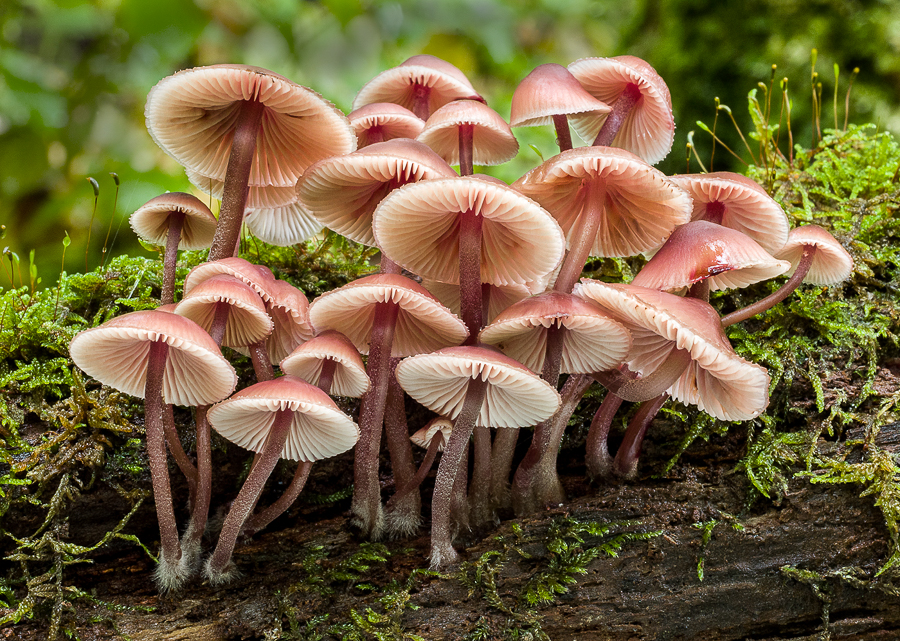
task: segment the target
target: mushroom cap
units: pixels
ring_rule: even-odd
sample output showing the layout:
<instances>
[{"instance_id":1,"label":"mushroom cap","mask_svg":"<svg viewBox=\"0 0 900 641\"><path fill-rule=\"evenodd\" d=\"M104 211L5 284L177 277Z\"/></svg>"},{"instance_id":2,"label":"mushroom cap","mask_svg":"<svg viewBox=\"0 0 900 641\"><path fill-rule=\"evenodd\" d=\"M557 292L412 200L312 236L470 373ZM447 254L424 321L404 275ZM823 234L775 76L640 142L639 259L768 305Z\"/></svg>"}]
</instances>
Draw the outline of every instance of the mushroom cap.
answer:
<instances>
[{"instance_id":1,"label":"mushroom cap","mask_svg":"<svg viewBox=\"0 0 900 641\"><path fill-rule=\"evenodd\" d=\"M497 112L480 102L473 100L456 100L445 105L434 112L426 122L424 128L416 139L427 145L451 165L459 165L459 127L465 125L473 125L473 165L498 165L513 159L518 151L519 145L509 126Z\"/></svg>"},{"instance_id":2,"label":"mushroom cap","mask_svg":"<svg viewBox=\"0 0 900 641\"><path fill-rule=\"evenodd\" d=\"M264 303L255 290L241 280L226 274L219 274L204 281L192 289L176 307L175 313L190 319L209 332L213 323L218 303L227 303L230 307L222 344L227 347L240 347L252 345L261 341L273 332L273 321L266 312Z\"/></svg>"},{"instance_id":3,"label":"mushroom cap","mask_svg":"<svg viewBox=\"0 0 900 641\"><path fill-rule=\"evenodd\" d=\"M135 233L145 241L155 245L166 245L170 218L173 213L184 214L180 239L178 247L188 250L197 250L207 248L212 244L217 222L215 217L207 206L193 195L182 192L170 192L153 198L136 210L129 219L130 224Z\"/></svg>"},{"instance_id":4,"label":"mushroom cap","mask_svg":"<svg viewBox=\"0 0 900 641\"><path fill-rule=\"evenodd\" d=\"M480 332L478 341L496 346L502 351L535 372L541 371L545 360L548 328L553 325L565 328L561 366L561 373L589 373L608 370L621 365L625 360L631 347L631 337L623 325L613 319L597 306L571 294L556 292L546 292L517 302L509 307Z\"/></svg>"},{"instance_id":5,"label":"mushroom cap","mask_svg":"<svg viewBox=\"0 0 900 641\"><path fill-rule=\"evenodd\" d=\"M664 175L630 152L617 148L588 146L565 151L551 158L516 181L512 187L541 204L558 222L566 235L567 244L571 245L573 231L580 228L579 220L583 215L590 181L605 181L604 217L591 250L592 256L620 257L631 256L654 249L663 243L676 226L688 222L693 202L684 191L667 180Z\"/></svg>"},{"instance_id":6,"label":"mushroom cap","mask_svg":"<svg viewBox=\"0 0 900 641\"><path fill-rule=\"evenodd\" d=\"M266 303L266 309L274 324L274 330L267 341L266 346L271 362L276 363L282 360L301 344L315 336L315 332L309 319L309 303L304 293L298 288L283 280L273 280L266 285L269 299Z\"/></svg>"},{"instance_id":7,"label":"mushroom cap","mask_svg":"<svg viewBox=\"0 0 900 641\"><path fill-rule=\"evenodd\" d=\"M519 83L513 94L510 110L510 127L527 127L553 124L553 115L569 115L593 111L596 115L607 114L612 110L607 104L588 93L567 68L557 64L552 63L540 65L533 70Z\"/></svg>"},{"instance_id":8,"label":"mushroom cap","mask_svg":"<svg viewBox=\"0 0 900 641\"><path fill-rule=\"evenodd\" d=\"M814 285L826 286L835 285L849 278L853 269L853 260L848 251L827 231L818 225L810 224L792 229L784 246L775 256L791 262L791 267L787 274L792 275L797 268L805 246L814 245L817 250L804 281Z\"/></svg>"},{"instance_id":9,"label":"mushroom cap","mask_svg":"<svg viewBox=\"0 0 900 641\"><path fill-rule=\"evenodd\" d=\"M776 253L786 242L789 229L788 220L782 208L758 183L742 175L730 172L716 172L703 174L686 174L672 176L668 179L681 187L692 197L694 206L691 220L703 220L707 213L707 206L715 201L725 206L720 224L741 232L752 238L770 254Z\"/></svg>"},{"instance_id":10,"label":"mushroom cap","mask_svg":"<svg viewBox=\"0 0 900 641\"><path fill-rule=\"evenodd\" d=\"M675 127L670 94L666 83L646 61L630 55L611 58L583 58L572 63L567 67L588 93L612 107L629 84L637 85L642 97L630 112L613 141L613 145L631 151L652 165L666 157L672 147ZM571 123L580 137L590 143L595 139L606 119L606 114L589 113L571 117Z\"/></svg>"},{"instance_id":11,"label":"mushroom cap","mask_svg":"<svg viewBox=\"0 0 900 641\"><path fill-rule=\"evenodd\" d=\"M430 446L432 440L437 436L440 440L438 447L438 452L442 452L444 449L453 429L453 422L447 418L441 417L437 417L428 422L426 425L415 432L410 436L410 440L415 444L426 449Z\"/></svg>"},{"instance_id":12,"label":"mushroom cap","mask_svg":"<svg viewBox=\"0 0 900 641\"><path fill-rule=\"evenodd\" d=\"M750 237L736 230L703 220L696 220L677 227L669 238L634 278L632 284L650 288L679 293L694 284L708 279L711 291L745 287L783 274L790 266L789 262L776 259Z\"/></svg>"},{"instance_id":13,"label":"mushroom cap","mask_svg":"<svg viewBox=\"0 0 900 641\"><path fill-rule=\"evenodd\" d=\"M413 109L415 86L429 87L429 114L450 101L478 96L465 74L452 64L437 57L425 54L413 56L394 68L384 71L364 85L353 101L354 110L371 103L386 102L398 104L408 109Z\"/></svg>"},{"instance_id":14,"label":"mushroom cap","mask_svg":"<svg viewBox=\"0 0 900 641\"><path fill-rule=\"evenodd\" d=\"M283 376L275 379L258 383L240 391L209 409L207 416L211 425L220 435L243 448L256 452L262 451L278 411L290 409L293 413L289 436L279 458L311 462L338 455L353 447L359 436L359 429L352 419L342 412L326 393L297 377Z\"/></svg>"},{"instance_id":15,"label":"mushroom cap","mask_svg":"<svg viewBox=\"0 0 900 641\"><path fill-rule=\"evenodd\" d=\"M442 158L424 144L410 139L396 139L386 142L373 144L348 155L326 159L310 167L298 183L297 190L300 199L317 220L329 228L356 242L372 246L376 244L372 229L372 215L377 206L394 188L407 183L442 177L456 177L456 173Z\"/></svg>"},{"instance_id":16,"label":"mushroom cap","mask_svg":"<svg viewBox=\"0 0 900 641\"><path fill-rule=\"evenodd\" d=\"M499 285L536 281L553 270L561 260L565 249L562 231L554 219L535 202L512 188L469 177L457 177L449 179L436 179L408 185L394 191L377 207L373 219L373 229L379 245L386 255L405 268L426 278L450 283L459 282L459 241L460 215L471 210L483 218L482 227L481 281Z\"/></svg>"},{"instance_id":17,"label":"mushroom cap","mask_svg":"<svg viewBox=\"0 0 900 641\"><path fill-rule=\"evenodd\" d=\"M583 278L576 288L576 294L597 303L626 326L632 334L632 347L629 364L632 369L646 375L656 370L676 347L690 352L692 360L685 371L668 391L673 397L685 403L693 404L718 419L736 421L754 419L764 411L768 403L769 376L765 368L745 360L736 354L724 334L718 314L707 302L698 299L685 298L635 285L609 284Z\"/></svg>"},{"instance_id":18,"label":"mushroom cap","mask_svg":"<svg viewBox=\"0 0 900 641\"><path fill-rule=\"evenodd\" d=\"M481 346L465 346L448 348L407 358L397 365L395 372L398 383L413 398L426 407L443 416L455 419L459 414L464 403L469 382L477 376L488 384L476 426L517 428L534 425L552 416L561 403L558 392L523 365L493 349Z\"/></svg>"},{"instance_id":19,"label":"mushroom cap","mask_svg":"<svg viewBox=\"0 0 900 641\"><path fill-rule=\"evenodd\" d=\"M409 110L397 104L386 102L368 104L347 114L358 140L358 148L369 146L369 130L376 128L380 130L382 137L382 142L397 138L416 138L425 126L425 122Z\"/></svg>"},{"instance_id":20,"label":"mushroom cap","mask_svg":"<svg viewBox=\"0 0 900 641\"><path fill-rule=\"evenodd\" d=\"M224 182L238 115L243 102L254 100L265 106L249 178L250 185L293 186L306 168L321 158L352 152L356 147L356 139L348 120L340 111L317 93L268 70L242 65L226 64L183 70L160 81L149 92L145 109L146 124L152 139L167 153L188 169Z\"/></svg>"},{"instance_id":21,"label":"mushroom cap","mask_svg":"<svg viewBox=\"0 0 900 641\"><path fill-rule=\"evenodd\" d=\"M487 283L483 283L482 291L484 296L488 301L487 322L491 322L495 317L512 304L527 297L532 293L526 285L517 283L506 285L494 285ZM455 314L460 315L460 289L458 284L423 279L422 285L430 292L445 306Z\"/></svg>"},{"instance_id":22,"label":"mushroom cap","mask_svg":"<svg viewBox=\"0 0 900 641\"><path fill-rule=\"evenodd\" d=\"M202 263L191 270L185 279L184 286L184 295L187 296L191 290L205 280L219 274L227 274L239 279L254 289L263 301L268 302L271 297L268 291L268 286L275 280L271 270L263 266L253 264L239 257L230 257L221 260Z\"/></svg>"},{"instance_id":23,"label":"mushroom cap","mask_svg":"<svg viewBox=\"0 0 900 641\"><path fill-rule=\"evenodd\" d=\"M334 395L357 398L362 396L369 389L370 381L359 353L351 341L341 333L331 330L326 330L298 347L280 362L280 367L285 374L299 377L314 385L318 384L325 359L335 361L335 370L330 392Z\"/></svg>"},{"instance_id":24,"label":"mushroom cap","mask_svg":"<svg viewBox=\"0 0 900 641\"><path fill-rule=\"evenodd\" d=\"M468 334L465 324L420 285L411 279L395 274L376 274L358 279L342 287L323 294L311 303L309 313L312 324L320 332L330 328L346 335L362 354L368 354L377 303L392 302L400 307L396 323L391 353L392 357L402 357L461 343Z\"/></svg>"},{"instance_id":25,"label":"mushroom cap","mask_svg":"<svg viewBox=\"0 0 900 641\"><path fill-rule=\"evenodd\" d=\"M301 243L313 237L323 229L323 225L311 215L299 200L278 207L253 209L247 209L244 218L244 223L252 234L264 242L277 246L285 247Z\"/></svg>"},{"instance_id":26,"label":"mushroom cap","mask_svg":"<svg viewBox=\"0 0 900 641\"><path fill-rule=\"evenodd\" d=\"M104 384L136 397L144 398L151 342L162 341L170 345L163 378L163 398L167 404L196 406L214 403L226 397L234 390L237 380L233 367L225 360L216 344L202 328L191 320L167 311L143 310L118 316L97 327L80 332L70 342L70 355L75 364L92 377Z\"/></svg>"}]
</instances>

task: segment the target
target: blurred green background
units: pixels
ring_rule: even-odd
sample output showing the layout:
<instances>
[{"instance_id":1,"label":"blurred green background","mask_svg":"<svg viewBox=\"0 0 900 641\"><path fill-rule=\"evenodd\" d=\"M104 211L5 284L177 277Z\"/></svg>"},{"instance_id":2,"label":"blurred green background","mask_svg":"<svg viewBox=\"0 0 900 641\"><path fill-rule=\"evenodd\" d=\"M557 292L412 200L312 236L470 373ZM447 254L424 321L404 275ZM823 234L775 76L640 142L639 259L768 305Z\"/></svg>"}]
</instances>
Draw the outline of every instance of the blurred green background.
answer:
<instances>
[{"instance_id":1,"label":"blurred green background","mask_svg":"<svg viewBox=\"0 0 900 641\"><path fill-rule=\"evenodd\" d=\"M824 98L822 128L833 126L834 63L840 64L839 119L843 123L843 102L850 69L860 68L852 93L851 122L870 122L900 134L900 7L896 1L799 0L704 1L690 0L403 0L394 2L266 0L101 0L95 1L1 0L0 5L0 223L6 227L0 247L8 248L0 286L9 287L9 251L19 254L23 280L28 285L28 254L33 248L43 287L55 284L65 233L72 238L65 260L68 272L99 266L105 237L111 228L109 253L142 252L127 224L128 214L161 192L190 189L180 167L156 147L144 128L143 109L146 94L157 81L183 68L226 62L260 65L314 89L347 112L357 90L374 75L420 52L444 57L464 71L493 108L508 118L512 89L533 67L550 61L566 65L579 57L633 54L649 61L667 82L672 95L677 128L673 152L659 167L667 173L685 172L685 142L691 129L704 163L709 159L710 138L695 126L698 119L712 124L715 96L730 107L746 132L750 127L745 95L761 81L769 82L772 64L778 64L776 79L791 77L794 142L812 144L810 53L816 47ZM550 131L518 129L521 149L516 161L489 172L511 181L541 161L531 143L548 158L555 149ZM740 169L721 149L716 154L716 169ZM720 123L720 134L737 149L739 142L732 126ZM90 176L100 185L96 215ZM120 177L118 196L111 172Z\"/></svg>"}]
</instances>

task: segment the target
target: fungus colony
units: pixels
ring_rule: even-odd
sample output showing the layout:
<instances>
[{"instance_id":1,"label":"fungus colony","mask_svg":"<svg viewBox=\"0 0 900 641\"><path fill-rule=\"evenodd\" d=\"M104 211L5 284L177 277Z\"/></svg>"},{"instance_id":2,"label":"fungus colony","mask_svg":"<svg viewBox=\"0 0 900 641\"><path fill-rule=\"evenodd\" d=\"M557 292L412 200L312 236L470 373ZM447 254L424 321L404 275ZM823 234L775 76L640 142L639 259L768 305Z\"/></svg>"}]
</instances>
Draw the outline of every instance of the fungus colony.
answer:
<instances>
[{"instance_id":1,"label":"fungus colony","mask_svg":"<svg viewBox=\"0 0 900 641\"><path fill-rule=\"evenodd\" d=\"M302 489L313 462L356 447L352 514L364 537L409 536L422 523L420 485L440 450L431 514L431 565L438 568L454 561L453 536L463 528L482 528L512 508L519 516L564 499L555 461L567 421L594 380L609 390L590 427L586 448L587 469L594 478L633 479L647 428L669 396L723 420L744 421L760 415L768 403L769 374L733 352L722 327L747 319L785 298L804 278L817 285L832 285L850 276L851 257L825 230L811 226L791 230L783 210L754 181L729 173L667 177L653 167L672 147L674 128L668 87L646 62L630 56L578 60L568 67L543 64L525 78L512 98L512 126L555 126L560 152L510 185L473 171L476 165L505 163L519 150L509 124L488 106L461 71L441 59L421 54L374 78L359 92L349 119L316 93L264 69L229 64L186 70L160 81L150 92L145 111L150 136L183 166L195 187L222 200L217 226L208 209L187 193L158 196L134 213L131 226L148 241L165 246L165 279L160 310L128 313L74 337L70 355L95 380L145 399L147 443L161 537L157 582L161 590L177 589L199 571L214 584L234 576L231 553L239 536L256 533L288 508ZM382 250L380 270L312 300L267 269L235 256L242 225L267 242L285 246L303 241L326 226L350 239ZM256 454L249 475L227 514L214 552L201 564L212 482L210 429ZM794 275L773 295L721 319L708 301L710 291L744 286L790 272ZM630 285L579 279L588 258L637 256L653 256ZM166 448L188 480L191 518L179 536L169 484ZM182 301L172 306L176 248L211 246L209 260L187 275ZM280 457L299 461L294 480L273 506L256 506L266 480ZM185 453L172 420L172 404L195 406L196 451ZM623 401L642 403L615 454L606 447L610 424ZM250 354L258 383L232 394L238 381L220 346ZM404 392L438 415L433 426L407 426ZM383 506L378 467L384 432L396 491ZM328 394L360 398L359 426L336 406ZM515 460L519 428L534 427L523 459ZM410 439L428 450L417 473ZM592 145L572 148L570 125Z\"/></svg>"}]
</instances>

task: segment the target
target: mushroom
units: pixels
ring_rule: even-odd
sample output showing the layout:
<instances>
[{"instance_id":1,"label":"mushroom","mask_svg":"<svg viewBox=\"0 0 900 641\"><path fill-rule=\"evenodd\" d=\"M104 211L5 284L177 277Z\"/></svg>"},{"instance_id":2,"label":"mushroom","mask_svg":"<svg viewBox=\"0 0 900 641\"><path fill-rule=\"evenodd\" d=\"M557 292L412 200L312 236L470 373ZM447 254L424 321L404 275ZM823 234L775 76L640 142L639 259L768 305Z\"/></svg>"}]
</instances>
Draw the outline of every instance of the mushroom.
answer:
<instances>
[{"instance_id":1,"label":"mushroom","mask_svg":"<svg viewBox=\"0 0 900 641\"><path fill-rule=\"evenodd\" d=\"M70 345L70 355L75 364L95 379L120 391L145 399L145 431L157 516L160 527L160 556L155 580L162 591L176 590L188 577L199 549L181 547L173 507L167 467L163 421L165 404L196 405L210 404L228 396L237 384L233 367L223 358L217 346L203 329L188 319L166 311L144 310L118 316L97 327L76 334Z\"/></svg>"},{"instance_id":2,"label":"mushroom","mask_svg":"<svg viewBox=\"0 0 900 641\"><path fill-rule=\"evenodd\" d=\"M437 417L411 435L410 439L414 444L426 449L424 458L418 469L414 478L403 487L398 489L388 502L385 508L389 519L395 505L420 486L431 469L438 453L443 451L452 431L453 422L443 417Z\"/></svg>"},{"instance_id":3,"label":"mushroom","mask_svg":"<svg viewBox=\"0 0 900 641\"><path fill-rule=\"evenodd\" d=\"M375 143L383 142L397 138L405 138L412 139L416 138L425 126L425 122L406 108L393 103L371 103L353 111L347 116L357 136L359 149Z\"/></svg>"}]
</instances>

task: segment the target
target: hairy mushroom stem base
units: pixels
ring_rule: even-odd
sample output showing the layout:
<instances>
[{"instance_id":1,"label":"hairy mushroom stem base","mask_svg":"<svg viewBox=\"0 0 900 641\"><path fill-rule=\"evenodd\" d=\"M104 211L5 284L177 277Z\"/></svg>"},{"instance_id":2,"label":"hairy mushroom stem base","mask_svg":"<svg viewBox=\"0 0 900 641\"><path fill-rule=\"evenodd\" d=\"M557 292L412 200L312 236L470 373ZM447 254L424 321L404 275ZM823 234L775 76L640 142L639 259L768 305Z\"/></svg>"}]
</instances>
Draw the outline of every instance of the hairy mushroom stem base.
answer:
<instances>
[{"instance_id":1,"label":"hairy mushroom stem base","mask_svg":"<svg viewBox=\"0 0 900 641\"><path fill-rule=\"evenodd\" d=\"M573 145L568 120L566 114L552 115L556 134L556 139L560 152L566 151L572 149Z\"/></svg>"},{"instance_id":2,"label":"hairy mushroom stem base","mask_svg":"<svg viewBox=\"0 0 900 641\"><path fill-rule=\"evenodd\" d=\"M454 483L464 451L467 447L486 394L487 382L479 377L471 380L468 385L464 402L447 443L438 468L432 502L432 526L430 564L434 570L447 566L458 557L452 546L451 519L451 496L454 489Z\"/></svg>"},{"instance_id":3,"label":"hairy mushroom stem base","mask_svg":"<svg viewBox=\"0 0 900 641\"><path fill-rule=\"evenodd\" d=\"M164 269L160 305L165 305L174 303L174 290L177 260L177 252L180 240L185 214L181 212L172 212L169 218L168 231L163 263Z\"/></svg>"},{"instance_id":4,"label":"hairy mushroom stem base","mask_svg":"<svg viewBox=\"0 0 900 641\"><path fill-rule=\"evenodd\" d=\"M256 149L257 138L265 108L261 102L254 100L247 100L242 103L237 117L230 156L227 166L218 225L209 255L209 262L233 256L240 237L240 231L249 191L249 178Z\"/></svg>"},{"instance_id":5,"label":"hairy mushroom stem base","mask_svg":"<svg viewBox=\"0 0 900 641\"><path fill-rule=\"evenodd\" d=\"M808 273L811 266L817 250L815 245L806 245L804 249L797 267L794 273L778 290L766 297L741 309L722 317L721 322L723 328L742 321L764 312L785 299L801 284Z\"/></svg>"},{"instance_id":6,"label":"hairy mushroom stem base","mask_svg":"<svg viewBox=\"0 0 900 641\"><path fill-rule=\"evenodd\" d=\"M612 106L612 110L607 117L593 144L595 146L612 146L612 142L634 108L643 97L637 84L629 83L616 101Z\"/></svg>"},{"instance_id":7,"label":"hairy mushroom stem base","mask_svg":"<svg viewBox=\"0 0 900 641\"><path fill-rule=\"evenodd\" d=\"M606 181L601 179L589 179L583 181L584 197L582 214L578 219L569 239L570 247L565 256L560 272L552 290L564 293L571 293L575 283L579 278L588 258L601 223L605 208L606 192Z\"/></svg>"},{"instance_id":8,"label":"hairy mushroom stem base","mask_svg":"<svg viewBox=\"0 0 900 641\"><path fill-rule=\"evenodd\" d=\"M399 359L392 359L392 369L388 386L388 393L384 424L396 491L390 502L391 507L387 512L386 526L391 536L402 538L412 535L417 531L421 523L421 498L418 492L413 491L418 487L418 483L413 484L416 472L406 416L404 391L397 382L393 370ZM409 491L403 492L407 487Z\"/></svg>"},{"instance_id":9,"label":"hairy mushroom stem base","mask_svg":"<svg viewBox=\"0 0 900 641\"><path fill-rule=\"evenodd\" d=\"M205 565L205 574L211 584L217 585L232 579L234 572L229 567L232 553L239 534L246 520L252 511L270 474L276 465L289 435L294 412L288 408L278 411L259 457L234 501L225 519L216 548Z\"/></svg>"}]
</instances>

